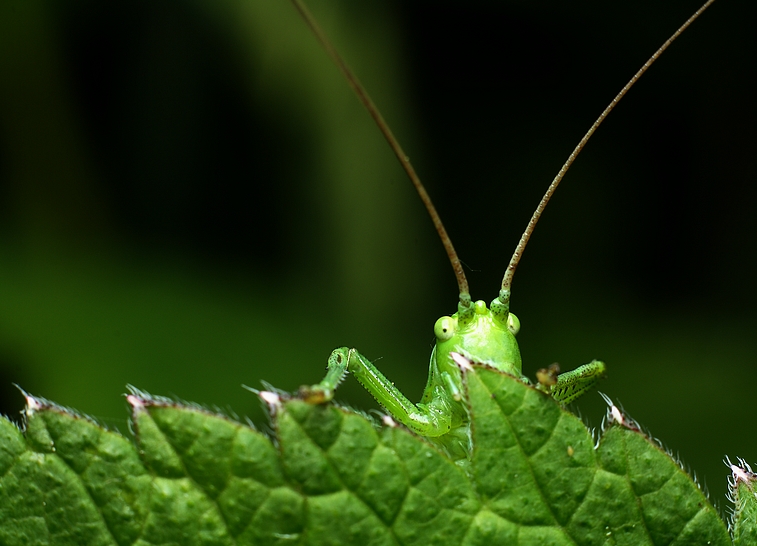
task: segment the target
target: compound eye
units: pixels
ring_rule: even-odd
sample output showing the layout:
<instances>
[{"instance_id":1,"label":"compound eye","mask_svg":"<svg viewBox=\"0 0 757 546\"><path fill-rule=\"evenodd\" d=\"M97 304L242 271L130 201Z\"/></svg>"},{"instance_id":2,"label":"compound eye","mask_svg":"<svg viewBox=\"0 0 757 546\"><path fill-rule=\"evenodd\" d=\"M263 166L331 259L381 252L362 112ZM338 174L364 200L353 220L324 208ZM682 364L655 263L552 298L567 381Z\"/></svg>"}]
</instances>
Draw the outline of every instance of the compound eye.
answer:
<instances>
[{"instance_id":1,"label":"compound eye","mask_svg":"<svg viewBox=\"0 0 757 546\"><path fill-rule=\"evenodd\" d=\"M513 335L517 335L520 329L520 322L516 315L509 313L508 315L507 324L508 328Z\"/></svg>"},{"instance_id":2,"label":"compound eye","mask_svg":"<svg viewBox=\"0 0 757 546\"><path fill-rule=\"evenodd\" d=\"M437 320L434 326L434 332L438 341L447 341L455 334L456 326L456 320L448 316L444 316Z\"/></svg>"}]
</instances>

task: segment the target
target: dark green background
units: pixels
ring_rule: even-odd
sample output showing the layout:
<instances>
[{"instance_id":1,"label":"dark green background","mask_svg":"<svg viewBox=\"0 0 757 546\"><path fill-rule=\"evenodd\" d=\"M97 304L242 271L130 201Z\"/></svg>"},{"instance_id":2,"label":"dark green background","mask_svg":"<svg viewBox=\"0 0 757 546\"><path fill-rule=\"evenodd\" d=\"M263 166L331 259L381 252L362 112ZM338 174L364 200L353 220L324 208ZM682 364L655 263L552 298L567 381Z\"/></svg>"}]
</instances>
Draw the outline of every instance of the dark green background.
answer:
<instances>
[{"instance_id":1,"label":"dark green background","mask_svg":"<svg viewBox=\"0 0 757 546\"><path fill-rule=\"evenodd\" d=\"M319 380L331 348L357 346L414 400L421 396L436 317L455 310L456 288L440 244L396 161L344 82L285 0L119 2L8 0L0 9L0 411L16 417L24 402L11 383L92 415L125 431L124 384L233 411L264 423L254 396L239 387L265 380L287 391ZM520 339L526 374L557 360L567 369L597 357L608 362L609 378L600 387L703 478L717 503L724 504L726 454L757 460L752 422L757 364L755 268L757 140L754 98L757 58L753 2L720 0L683 36L620 105L583 153L545 214L514 280L513 308L523 323ZM473 297L491 300L516 241L549 181L593 119L647 57L698 5L692 1L590 2L343 2L319 0L310 6L373 95L426 181L469 272ZM590 425L598 427L604 410L600 396L591 393L579 404ZM360 408L376 406L349 378L338 395Z\"/></svg>"}]
</instances>

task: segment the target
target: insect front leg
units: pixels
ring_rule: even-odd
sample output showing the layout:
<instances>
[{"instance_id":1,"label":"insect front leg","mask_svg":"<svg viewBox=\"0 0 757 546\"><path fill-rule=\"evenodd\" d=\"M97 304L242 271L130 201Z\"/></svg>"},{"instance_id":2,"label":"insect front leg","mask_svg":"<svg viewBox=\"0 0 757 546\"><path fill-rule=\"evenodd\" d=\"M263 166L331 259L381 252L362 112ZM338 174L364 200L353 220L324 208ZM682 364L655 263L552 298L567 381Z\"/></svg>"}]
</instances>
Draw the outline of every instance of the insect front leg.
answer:
<instances>
[{"instance_id":1,"label":"insect front leg","mask_svg":"<svg viewBox=\"0 0 757 546\"><path fill-rule=\"evenodd\" d=\"M319 384L300 388L300 396L306 401L312 403L323 403L332 399L336 388L347 372L351 373L396 420L422 436L436 437L448 433L452 427L454 398L440 385L431 387L430 396L423 397L429 402L415 404L402 394L369 360L354 349L343 347L333 351L329 357L326 376Z\"/></svg>"},{"instance_id":2,"label":"insect front leg","mask_svg":"<svg viewBox=\"0 0 757 546\"><path fill-rule=\"evenodd\" d=\"M553 398L562 404L568 404L580 397L594 386L606 373L606 367L604 362L595 360L572 371L558 374L554 381L548 379L549 373L545 369L536 374L539 381L539 388L552 395ZM547 372L544 376L540 375L541 372Z\"/></svg>"}]
</instances>

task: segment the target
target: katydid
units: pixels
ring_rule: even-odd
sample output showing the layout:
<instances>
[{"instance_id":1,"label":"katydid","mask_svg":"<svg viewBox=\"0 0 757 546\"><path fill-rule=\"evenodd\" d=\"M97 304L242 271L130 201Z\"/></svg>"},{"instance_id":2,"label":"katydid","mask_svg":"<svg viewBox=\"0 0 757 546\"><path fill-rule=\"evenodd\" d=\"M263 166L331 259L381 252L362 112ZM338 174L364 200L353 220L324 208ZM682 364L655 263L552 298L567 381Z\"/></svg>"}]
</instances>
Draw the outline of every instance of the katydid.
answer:
<instances>
[{"instance_id":1,"label":"katydid","mask_svg":"<svg viewBox=\"0 0 757 546\"><path fill-rule=\"evenodd\" d=\"M714 0L709 0L686 21L649 59L613 99L577 145L553 180L534 213L514 252L505 272L499 293L489 306L482 300L472 301L461 262L435 208L408 158L365 90L320 28L301 0L291 0L323 47L339 68L379 128L402 165L424 204L446 251L458 283L459 295L456 313L438 319L434 327L436 343L431 355L428 380L420 402L412 403L366 358L355 349L344 347L334 350L329 358L326 377L316 385L300 387L300 396L310 403L322 403L332 399L337 386L349 371L390 414L393 419L444 448L454 459L463 460L470 455L469 419L462 397L461 368L472 362L482 363L523 379L520 351L515 337L520 327L519 319L510 311L511 286L514 273L529 239L548 202L570 166L603 120L637 80L662 53ZM563 404L568 404L589 390L605 375L605 363L596 360L561 375L556 367L538 371L538 387Z\"/></svg>"}]
</instances>

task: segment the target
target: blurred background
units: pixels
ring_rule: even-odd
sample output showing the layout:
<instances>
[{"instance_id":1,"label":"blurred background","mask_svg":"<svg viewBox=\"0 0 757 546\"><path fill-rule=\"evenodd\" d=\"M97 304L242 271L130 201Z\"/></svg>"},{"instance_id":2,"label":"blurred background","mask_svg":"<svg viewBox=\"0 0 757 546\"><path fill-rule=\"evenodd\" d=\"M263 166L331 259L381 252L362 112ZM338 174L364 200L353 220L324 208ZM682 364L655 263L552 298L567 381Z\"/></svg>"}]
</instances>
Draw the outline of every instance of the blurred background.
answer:
<instances>
[{"instance_id":1,"label":"blurred background","mask_svg":"<svg viewBox=\"0 0 757 546\"><path fill-rule=\"evenodd\" d=\"M12 382L127 433L125 385L218 408L266 424L258 400L239 385L259 387L262 379L286 391L321 380L330 350L349 344L373 360L412 400L421 397L436 318L456 310L456 282L426 214L379 132L287 1L91 1L7 0L0 7L0 412L17 419L24 400ZM725 507L725 455L757 461L757 440L751 430L757 362L755 273L757 140L754 96L757 56L754 2L722 0L714 5L660 60L617 108L580 157L546 211L514 279L512 308L523 324L519 337L526 375L557 360L565 370L599 357L607 362L610 376L599 386L698 474L720 506ZM651 53L698 7L697 1L581 2L526 1L466 2L312 0L311 9L372 94L426 182L467 269L474 299L493 300L509 257L543 191L592 121ZM605 408L598 394L592 392L577 404L587 423L598 428ZM378 407L349 377L337 397L361 409Z\"/></svg>"}]
</instances>

